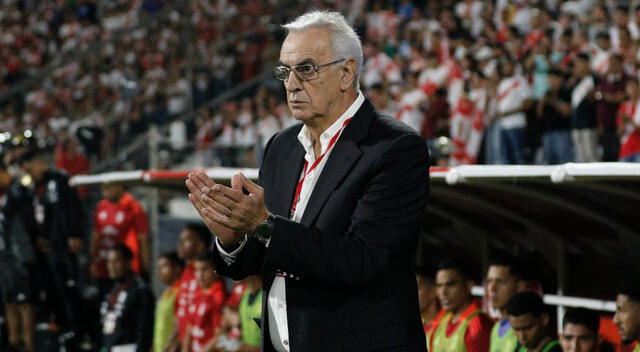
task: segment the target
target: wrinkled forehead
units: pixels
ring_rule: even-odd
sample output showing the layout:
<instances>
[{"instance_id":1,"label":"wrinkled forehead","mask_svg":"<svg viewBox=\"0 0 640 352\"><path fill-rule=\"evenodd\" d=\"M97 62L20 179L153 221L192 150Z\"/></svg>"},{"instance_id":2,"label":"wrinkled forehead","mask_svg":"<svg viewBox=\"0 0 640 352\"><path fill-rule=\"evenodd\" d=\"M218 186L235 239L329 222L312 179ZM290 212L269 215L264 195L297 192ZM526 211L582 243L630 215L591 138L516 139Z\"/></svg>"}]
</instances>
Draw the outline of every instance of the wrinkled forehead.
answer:
<instances>
[{"instance_id":1,"label":"wrinkled forehead","mask_svg":"<svg viewBox=\"0 0 640 352\"><path fill-rule=\"evenodd\" d=\"M333 51L331 45L329 29L324 28L315 27L296 32L289 33L282 45L280 53L280 63L289 66L304 64L322 64L333 59Z\"/></svg>"}]
</instances>

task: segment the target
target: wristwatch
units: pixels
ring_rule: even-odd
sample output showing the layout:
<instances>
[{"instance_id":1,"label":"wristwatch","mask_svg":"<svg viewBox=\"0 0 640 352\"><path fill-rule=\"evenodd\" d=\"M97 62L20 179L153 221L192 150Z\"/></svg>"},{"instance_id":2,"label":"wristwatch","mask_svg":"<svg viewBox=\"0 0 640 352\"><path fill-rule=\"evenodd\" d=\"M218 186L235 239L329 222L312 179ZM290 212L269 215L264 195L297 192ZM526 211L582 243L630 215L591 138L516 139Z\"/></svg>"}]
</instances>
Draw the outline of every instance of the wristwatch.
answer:
<instances>
[{"instance_id":1,"label":"wristwatch","mask_svg":"<svg viewBox=\"0 0 640 352\"><path fill-rule=\"evenodd\" d=\"M264 245L267 246L271 238L275 224L276 216L270 213L266 220L260 223L250 235L250 236L254 238Z\"/></svg>"}]
</instances>

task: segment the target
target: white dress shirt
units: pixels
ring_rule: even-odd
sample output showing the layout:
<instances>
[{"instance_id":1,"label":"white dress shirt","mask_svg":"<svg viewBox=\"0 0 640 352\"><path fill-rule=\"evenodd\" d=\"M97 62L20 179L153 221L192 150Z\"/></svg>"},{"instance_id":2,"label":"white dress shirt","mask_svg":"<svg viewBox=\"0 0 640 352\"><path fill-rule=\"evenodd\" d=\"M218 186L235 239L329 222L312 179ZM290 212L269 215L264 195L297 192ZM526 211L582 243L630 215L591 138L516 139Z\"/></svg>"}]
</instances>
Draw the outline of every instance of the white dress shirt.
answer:
<instances>
[{"instance_id":1,"label":"white dress shirt","mask_svg":"<svg viewBox=\"0 0 640 352\"><path fill-rule=\"evenodd\" d=\"M310 172L306 176L302 185L299 199L291 218L294 222L299 222L302 217L316 183L333 149L327 150L330 141L341 129L346 120L355 116L364 101L364 95L359 91L357 98L347 110L329 127L320 135L321 150L319 155L326 154L320 163ZM275 349L280 352L290 352L286 302L286 285L284 276L276 276L268 294L268 307L270 337ZM304 157L308 164L307 171L316 159L313 146L314 142L307 127L303 126L298 135L298 139L306 152ZM239 248L231 253L226 253L216 239L216 245L225 262L231 265L235 260L236 256L243 248L246 241L246 235ZM304 176L305 169L300 177Z\"/></svg>"}]
</instances>

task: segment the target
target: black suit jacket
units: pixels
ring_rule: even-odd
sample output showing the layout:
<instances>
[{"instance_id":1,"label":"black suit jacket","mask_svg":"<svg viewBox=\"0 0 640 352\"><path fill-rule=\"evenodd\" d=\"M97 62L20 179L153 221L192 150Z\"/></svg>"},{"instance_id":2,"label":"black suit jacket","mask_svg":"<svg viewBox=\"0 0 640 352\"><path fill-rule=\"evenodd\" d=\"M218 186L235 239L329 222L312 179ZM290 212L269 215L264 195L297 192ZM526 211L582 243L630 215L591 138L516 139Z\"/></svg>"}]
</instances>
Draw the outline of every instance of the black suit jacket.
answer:
<instances>
[{"instance_id":1,"label":"black suit jacket","mask_svg":"<svg viewBox=\"0 0 640 352\"><path fill-rule=\"evenodd\" d=\"M421 137L404 124L376 112L367 99L337 141L315 186L300 223L290 221L290 208L303 165L305 151L297 139L301 124L289 128L276 135L267 146L260 174L260 184L264 187L266 206L277 218L268 249L253 239L249 240L232 265L225 264L219 253L215 255L218 273L238 280L253 274L263 274L265 293L269 290L278 269L300 279L286 279L287 311L291 351L426 351L426 342L419 314L416 280L413 271L421 216L424 212L428 195L428 151ZM274 350L269 337L266 298L264 294L262 327L264 351Z\"/></svg>"}]
</instances>

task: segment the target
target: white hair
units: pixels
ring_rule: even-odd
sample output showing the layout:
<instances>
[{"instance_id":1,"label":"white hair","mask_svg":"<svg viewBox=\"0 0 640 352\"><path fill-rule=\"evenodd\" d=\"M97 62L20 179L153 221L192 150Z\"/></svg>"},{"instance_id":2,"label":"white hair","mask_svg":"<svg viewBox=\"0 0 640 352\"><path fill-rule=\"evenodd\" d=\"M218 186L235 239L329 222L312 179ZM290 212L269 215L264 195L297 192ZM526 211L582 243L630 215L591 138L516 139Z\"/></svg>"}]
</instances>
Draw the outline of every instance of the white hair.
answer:
<instances>
[{"instance_id":1,"label":"white hair","mask_svg":"<svg viewBox=\"0 0 640 352\"><path fill-rule=\"evenodd\" d=\"M359 82L363 68L363 52L361 42L359 37L341 13L332 11L320 11L316 10L304 14L296 18L294 21L282 26L288 33L298 32L315 27L326 28L330 31L332 50L337 59L347 59L351 58L355 59L357 65L355 89L359 89Z\"/></svg>"}]
</instances>

